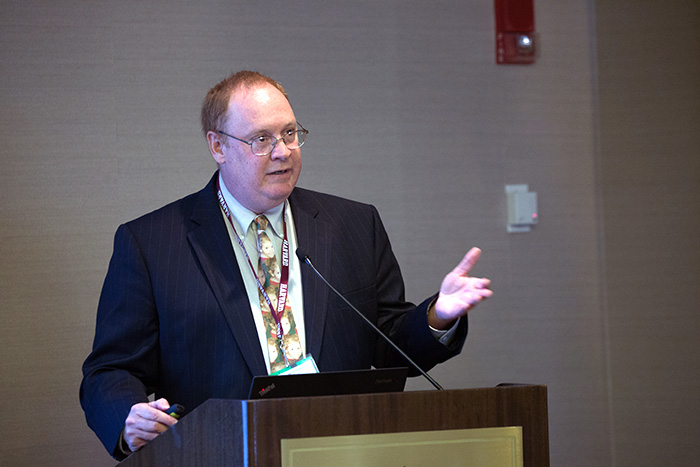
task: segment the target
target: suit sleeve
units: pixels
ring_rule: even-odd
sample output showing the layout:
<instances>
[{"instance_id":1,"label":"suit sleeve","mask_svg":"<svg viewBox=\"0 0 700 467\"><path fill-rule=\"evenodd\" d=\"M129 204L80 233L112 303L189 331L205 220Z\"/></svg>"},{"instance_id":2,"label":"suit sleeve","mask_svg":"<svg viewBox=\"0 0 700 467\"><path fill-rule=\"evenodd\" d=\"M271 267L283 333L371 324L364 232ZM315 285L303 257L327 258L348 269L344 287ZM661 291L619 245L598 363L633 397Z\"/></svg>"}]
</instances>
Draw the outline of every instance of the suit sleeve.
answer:
<instances>
[{"instance_id":1,"label":"suit sleeve","mask_svg":"<svg viewBox=\"0 0 700 467\"><path fill-rule=\"evenodd\" d=\"M98 307L96 331L92 352L83 364L83 379L80 390L80 399L88 424L96 433L108 451L115 457L123 457L117 445L126 418L132 405L146 401L158 369L159 354L158 339L158 320L148 273L137 242L128 226L122 225L116 232L113 253L103 287Z\"/></svg>"}]
</instances>

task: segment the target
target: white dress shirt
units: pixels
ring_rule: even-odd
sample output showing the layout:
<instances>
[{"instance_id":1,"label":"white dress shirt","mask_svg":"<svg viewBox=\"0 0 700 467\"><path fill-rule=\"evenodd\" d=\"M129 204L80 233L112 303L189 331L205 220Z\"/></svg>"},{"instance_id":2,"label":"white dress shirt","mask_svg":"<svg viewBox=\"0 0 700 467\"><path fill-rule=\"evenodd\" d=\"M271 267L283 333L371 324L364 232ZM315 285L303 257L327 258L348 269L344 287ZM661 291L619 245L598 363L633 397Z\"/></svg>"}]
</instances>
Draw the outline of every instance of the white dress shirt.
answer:
<instances>
[{"instance_id":1,"label":"white dress shirt","mask_svg":"<svg viewBox=\"0 0 700 467\"><path fill-rule=\"evenodd\" d=\"M251 224L258 215L243 206L234 198L226 187L220 174L219 183L222 194L230 211L232 220L235 226L235 233L226 215L222 210L241 274L244 282L265 361L268 374L270 373L270 366L266 333L261 311L259 295L255 272L251 268L241 247L236 237L236 233L240 236L253 267L257 271L259 256L257 245L257 235L255 228L251 228ZM288 292L287 303L291 306L302 348L302 353L306 357L306 349L302 290L300 264L295 252L297 248L296 234L292 215L288 200L263 214L268 218L273 234L268 233L273 243L276 257L281 259L281 248L284 234L282 216L286 215L287 235L290 251Z\"/></svg>"}]
</instances>

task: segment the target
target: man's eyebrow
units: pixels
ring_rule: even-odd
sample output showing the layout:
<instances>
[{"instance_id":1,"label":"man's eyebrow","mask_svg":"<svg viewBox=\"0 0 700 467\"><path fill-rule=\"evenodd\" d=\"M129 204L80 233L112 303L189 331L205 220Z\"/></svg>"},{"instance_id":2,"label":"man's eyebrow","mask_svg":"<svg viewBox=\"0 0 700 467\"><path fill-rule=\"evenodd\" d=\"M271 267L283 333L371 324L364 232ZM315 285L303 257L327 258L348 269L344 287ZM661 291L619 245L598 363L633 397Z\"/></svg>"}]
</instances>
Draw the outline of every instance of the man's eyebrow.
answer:
<instances>
[{"instance_id":1,"label":"man's eyebrow","mask_svg":"<svg viewBox=\"0 0 700 467\"><path fill-rule=\"evenodd\" d=\"M261 135L266 135L275 136L275 132L270 130L269 128L260 129L252 130L249 134L248 138L252 138ZM297 121L295 120L281 126L282 128L281 132L291 128L296 129L298 125Z\"/></svg>"}]
</instances>

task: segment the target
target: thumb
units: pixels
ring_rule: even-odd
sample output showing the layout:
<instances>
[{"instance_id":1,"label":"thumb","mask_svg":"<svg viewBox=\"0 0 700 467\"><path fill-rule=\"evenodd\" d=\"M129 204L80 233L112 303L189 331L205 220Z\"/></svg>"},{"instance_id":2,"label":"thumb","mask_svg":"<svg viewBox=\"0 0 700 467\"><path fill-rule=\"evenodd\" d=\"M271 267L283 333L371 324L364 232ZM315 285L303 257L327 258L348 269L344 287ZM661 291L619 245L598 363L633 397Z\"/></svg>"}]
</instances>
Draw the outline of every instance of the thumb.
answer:
<instances>
[{"instance_id":1,"label":"thumb","mask_svg":"<svg viewBox=\"0 0 700 467\"><path fill-rule=\"evenodd\" d=\"M470 272L473 267L478 261L481 254L481 250L476 247L472 247L467 253L453 271L455 273L461 276L466 276Z\"/></svg>"},{"instance_id":2,"label":"thumb","mask_svg":"<svg viewBox=\"0 0 700 467\"><path fill-rule=\"evenodd\" d=\"M159 399L151 402L150 401L148 405L159 410L164 411L166 410L171 406L165 398L161 398Z\"/></svg>"}]
</instances>

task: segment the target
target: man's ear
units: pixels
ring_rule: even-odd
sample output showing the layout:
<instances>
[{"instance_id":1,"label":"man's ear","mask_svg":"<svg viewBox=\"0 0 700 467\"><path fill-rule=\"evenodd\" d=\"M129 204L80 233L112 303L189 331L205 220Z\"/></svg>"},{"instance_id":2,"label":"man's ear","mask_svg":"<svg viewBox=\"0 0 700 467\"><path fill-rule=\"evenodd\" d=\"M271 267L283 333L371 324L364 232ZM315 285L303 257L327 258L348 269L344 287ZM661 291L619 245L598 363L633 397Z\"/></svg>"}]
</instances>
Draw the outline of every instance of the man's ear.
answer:
<instances>
[{"instance_id":1,"label":"man's ear","mask_svg":"<svg viewBox=\"0 0 700 467\"><path fill-rule=\"evenodd\" d=\"M225 163L225 155L223 151L224 144L221 140L221 136L212 131L208 131L206 135L210 152L216 163L220 165Z\"/></svg>"}]
</instances>

